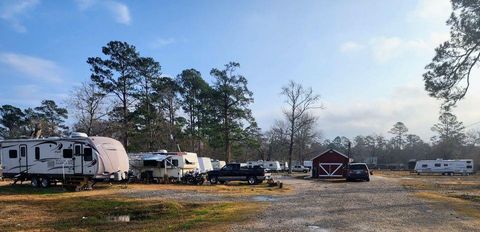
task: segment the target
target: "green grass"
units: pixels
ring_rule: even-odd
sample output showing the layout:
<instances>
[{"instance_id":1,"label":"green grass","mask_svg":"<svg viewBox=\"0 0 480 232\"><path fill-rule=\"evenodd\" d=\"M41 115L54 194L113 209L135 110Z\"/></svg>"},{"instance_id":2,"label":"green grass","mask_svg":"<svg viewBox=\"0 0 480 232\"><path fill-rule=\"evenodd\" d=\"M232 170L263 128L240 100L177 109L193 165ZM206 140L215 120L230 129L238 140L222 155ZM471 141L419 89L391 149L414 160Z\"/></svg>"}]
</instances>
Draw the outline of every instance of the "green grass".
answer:
<instances>
[{"instance_id":1,"label":"green grass","mask_svg":"<svg viewBox=\"0 0 480 232\"><path fill-rule=\"evenodd\" d=\"M23 184L22 185L18 184L19 185L6 185L0 186L0 195L16 195L20 194L25 195L30 194L41 195L56 194L63 193L66 191L60 186L54 186L47 188L34 188L29 185Z\"/></svg>"}]
</instances>

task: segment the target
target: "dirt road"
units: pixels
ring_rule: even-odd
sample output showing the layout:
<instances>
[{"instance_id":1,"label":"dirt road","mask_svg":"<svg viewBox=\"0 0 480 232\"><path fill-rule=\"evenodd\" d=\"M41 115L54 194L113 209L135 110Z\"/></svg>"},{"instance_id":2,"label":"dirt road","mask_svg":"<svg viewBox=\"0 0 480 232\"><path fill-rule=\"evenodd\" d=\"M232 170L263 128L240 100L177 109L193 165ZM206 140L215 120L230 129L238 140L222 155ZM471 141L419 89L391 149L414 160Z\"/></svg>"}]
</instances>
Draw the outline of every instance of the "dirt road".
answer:
<instances>
[{"instance_id":1,"label":"dirt road","mask_svg":"<svg viewBox=\"0 0 480 232\"><path fill-rule=\"evenodd\" d=\"M262 201L272 201L267 210L244 224L231 226L231 231L479 231L480 225L476 220L459 214L452 209L446 204L432 202L417 198L411 192L400 185L398 179L372 176L372 180L368 182L328 182L287 178L281 180L286 184L294 187L295 191L294 195L271 197L258 197L253 200Z\"/></svg>"}]
</instances>

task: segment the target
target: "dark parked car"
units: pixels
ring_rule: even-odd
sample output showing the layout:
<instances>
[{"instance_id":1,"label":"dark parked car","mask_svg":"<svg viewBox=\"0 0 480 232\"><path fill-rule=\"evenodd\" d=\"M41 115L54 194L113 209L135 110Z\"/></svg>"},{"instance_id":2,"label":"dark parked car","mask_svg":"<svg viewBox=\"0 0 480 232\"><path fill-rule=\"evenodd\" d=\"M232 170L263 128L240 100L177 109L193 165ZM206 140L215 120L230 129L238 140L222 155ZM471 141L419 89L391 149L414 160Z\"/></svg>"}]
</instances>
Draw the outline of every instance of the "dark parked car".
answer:
<instances>
[{"instance_id":1,"label":"dark parked car","mask_svg":"<svg viewBox=\"0 0 480 232\"><path fill-rule=\"evenodd\" d=\"M265 173L265 169L259 166L255 166L251 168L245 167L241 167L241 165L237 163L234 163L225 165L222 169L210 171L206 174L208 175L207 179L211 184L224 183L228 181L247 181L250 185L262 183L266 179L270 178L270 173Z\"/></svg>"},{"instance_id":2,"label":"dark parked car","mask_svg":"<svg viewBox=\"0 0 480 232\"><path fill-rule=\"evenodd\" d=\"M348 181L357 180L361 180L370 181L370 172L367 165L364 163L352 163L348 165L346 180Z\"/></svg>"}]
</instances>

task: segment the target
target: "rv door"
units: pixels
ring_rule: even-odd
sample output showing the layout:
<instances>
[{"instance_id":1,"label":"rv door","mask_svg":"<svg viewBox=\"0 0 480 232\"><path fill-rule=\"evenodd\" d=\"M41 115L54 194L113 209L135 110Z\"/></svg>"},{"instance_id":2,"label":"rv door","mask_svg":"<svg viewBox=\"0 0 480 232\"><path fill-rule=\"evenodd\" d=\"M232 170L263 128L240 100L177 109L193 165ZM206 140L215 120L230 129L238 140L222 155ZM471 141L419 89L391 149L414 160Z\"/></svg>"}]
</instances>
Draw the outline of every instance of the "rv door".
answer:
<instances>
[{"instance_id":1,"label":"rv door","mask_svg":"<svg viewBox=\"0 0 480 232\"><path fill-rule=\"evenodd\" d=\"M81 144L76 144L78 143L74 144L74 151L73 160L74 174L83 174L83 145Z\"/></svg>"},{"instance_id":2,"label":"rv door","mask_svg":"<svg viewBox=\"0 0 480 232\"><path fill-rule=\"evenodd\" d=\"M23 144L19 146L20 150L19 163L19 172L27 172L28 174L28 161L27 146Z\"/></svg>"}]
</instances>

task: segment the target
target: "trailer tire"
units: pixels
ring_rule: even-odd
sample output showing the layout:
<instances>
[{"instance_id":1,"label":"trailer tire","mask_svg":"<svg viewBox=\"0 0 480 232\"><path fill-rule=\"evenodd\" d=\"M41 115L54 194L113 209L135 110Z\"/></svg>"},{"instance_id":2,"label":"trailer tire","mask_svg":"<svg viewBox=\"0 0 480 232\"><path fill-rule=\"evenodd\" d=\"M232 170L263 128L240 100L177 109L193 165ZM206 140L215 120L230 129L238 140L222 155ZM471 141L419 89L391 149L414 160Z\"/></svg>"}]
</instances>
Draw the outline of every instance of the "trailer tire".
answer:
<instances>
[{"instance_id":1,"label":"trailer tire","mask_svg":"<svg viewBox=\"0 0 480 232\"><path fill-rule=\"evenodd\" d=\"M209 180L210 184L214 185L218 183L218 177L214 176L212 176Z\"/></svg>"},{"instance_id":2,"label":"trailer tire","mask_svg":"<svg viewBox=\"0 0 480 232\"><path fill-rule=\"evenodd\" d=\"M39 187L39 180L37 176L33 176L31 179L31 186L35 188Z\"/></svg>"},{"instance_id":3,"label":"trailer tire","mask_svg":"<svg viewBox=\"0 0 480 232\"><path fill-rule=\"evenodd\" d=\"M247 180L248 184L253 185L257 183L257 179L253 176L249 176Z\"/></svg>"},{"instance_id":4,"label":"trailer tire","mask_svg":"<svg viewBox=\"0 0 480 232\"><path fill-rule=\"evenodd\" d=\"M50 183L50 181L48 177L43 177L42 179L41 177L40 186L43 188L45 188L49 187Z\"/></svg>"}]
</instances>

